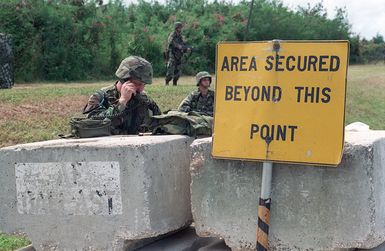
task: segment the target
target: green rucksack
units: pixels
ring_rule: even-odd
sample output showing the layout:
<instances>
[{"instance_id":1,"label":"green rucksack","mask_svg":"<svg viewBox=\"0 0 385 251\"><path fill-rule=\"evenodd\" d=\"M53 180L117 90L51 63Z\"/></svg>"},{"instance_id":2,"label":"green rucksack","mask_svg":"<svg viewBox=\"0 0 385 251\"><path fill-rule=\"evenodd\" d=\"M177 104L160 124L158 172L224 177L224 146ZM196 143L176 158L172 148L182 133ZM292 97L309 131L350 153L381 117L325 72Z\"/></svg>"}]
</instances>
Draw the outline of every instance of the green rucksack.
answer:
<instances>
[{"instance_id":1,"label":"green rucksack","mask_svg":"<svg viewBox=\"0 0 385 251\"><path fill-rule=\"evenodd\" d=\"M86 118L79 118L73 117L75 118L71 118L69 123L70 125L71 133L68 135L59 135L59 137L64 138L83 138L98 137L107 136L111 135L111 120L107 118L102 120L97 120Z\"/></svg>"},{"instance_id":2,"label":"green rucksack","mask_svg":"<svg viewBox=\"0 0 385 251\"><path fill-rule=\"evenodd\" d=\"M149 127L150 131L154 134L178 134L187 135L195 137L201 135L211 136L212 130L213 118L209 116L203 115L196 112L188 112L188 113L176 111L169 111L168 113L151 117Z\"/></svg>"}]
</instances>

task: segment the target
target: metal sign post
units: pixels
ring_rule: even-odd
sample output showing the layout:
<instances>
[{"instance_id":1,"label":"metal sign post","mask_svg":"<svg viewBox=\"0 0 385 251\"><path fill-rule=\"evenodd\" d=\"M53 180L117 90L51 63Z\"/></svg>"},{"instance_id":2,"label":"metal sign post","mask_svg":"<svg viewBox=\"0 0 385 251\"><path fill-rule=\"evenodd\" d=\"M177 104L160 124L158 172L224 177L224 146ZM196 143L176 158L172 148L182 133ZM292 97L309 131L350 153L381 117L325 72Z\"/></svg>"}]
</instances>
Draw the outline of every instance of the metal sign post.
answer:
<instances>
[{"instance_id":1,"label":"metal sign post","mask_svg":"<svg viewBox=\"0 0 385 251\"><path fill-rule=\"evenodd\" d=\"M262 176L261 189L261 194L259 199L258 210L258 224L256 240L257 240L256 247L256 251L264 251L269 250L268 240L270 216L271 198L272 169L273 164L272 162L264 161L263 164ZM266 155L265 159L268 160L269 158L269 146L273 139L270 135L265 138L266 146ZM273 52L274 50L277 58L280 47L279 40L273 40ZM274 84L278 84L276 80ZM276 99L275 95L272 99ZM273 105L277 102L273 102L272 105Z\"/></svg>"}]
</instances>

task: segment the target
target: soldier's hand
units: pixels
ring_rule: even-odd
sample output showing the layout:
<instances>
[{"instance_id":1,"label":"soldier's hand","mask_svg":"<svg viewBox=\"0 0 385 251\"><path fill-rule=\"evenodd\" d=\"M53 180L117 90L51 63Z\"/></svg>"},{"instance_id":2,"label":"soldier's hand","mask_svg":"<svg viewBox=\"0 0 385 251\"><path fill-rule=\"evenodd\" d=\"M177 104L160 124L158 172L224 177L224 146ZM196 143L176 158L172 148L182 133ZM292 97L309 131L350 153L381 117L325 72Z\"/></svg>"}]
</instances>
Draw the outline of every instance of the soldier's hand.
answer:
<instances>
[{"instance_id":1,"label":"soldier's hand","mask_svg":"<svg viewBox=\"0 0 385 251\"><path fill-rule=\"evenodd\" d=\"M187 52L191 52L192 49L189 47L187 48Z\"/></svg>"},{"instance_id":2,"label":"soldier's hand","mask_svg":"<svg viewBox=\"0 0 385 251\"><path fill-rule=\"evenodd\" d=\"M120 93L121 95L119 101L120 103L125 105L132 97L136 95L136 88L134 84L129 81L127 81L122 85Z\"/></svg>"}]
</instances>

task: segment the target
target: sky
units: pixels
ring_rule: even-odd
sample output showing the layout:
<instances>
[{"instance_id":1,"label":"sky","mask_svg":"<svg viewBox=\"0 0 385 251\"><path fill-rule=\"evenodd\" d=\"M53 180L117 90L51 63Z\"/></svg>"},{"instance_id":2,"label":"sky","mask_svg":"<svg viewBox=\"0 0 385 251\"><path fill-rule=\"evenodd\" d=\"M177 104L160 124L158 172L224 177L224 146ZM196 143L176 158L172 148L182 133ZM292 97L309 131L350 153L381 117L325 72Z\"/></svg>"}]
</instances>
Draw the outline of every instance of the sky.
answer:
<instances>
[{"instance_id":1,"label":"sky","mask_svg":"<svg viewBox=\"0 0 385 251\"><path fill-rule=\"evenodd\" d=\"M378 33L384 37L385 37L385 0L323 0L322 2L324 7L327 9L328 15L331 18L335 16L335 8L342 8L346 7L349 22L352 26L352 30L355 34L359 34L363 38L370 39ZM307 2L312 6L321 1L322 0L281 0L285 5L295 10L298 5L303 6L307 6ZM124 0L127 4L132 2L136 2L136 0ZM240 0L228 0L235 3ZM165 2L165 0L158 0L160 3Z\"/></svg>"},{"instance_id":2,"label":"sky","mask_svg":"<svg viewBox=\"0 0 385 251\"><path fill-rule=\"evenodd\" d=\"M346 7L347 15L349 22L352 26L352 30L355 34L359 34L361 37L365 37L366 39L370 39L378 33L384 37L385 37L385 0L322 0L323 5L327 10L329 17L334 17L336 7ZM306 6L308 2L312 6L313 6L320 1L302 0L282 0L285 5L293 9L295 9L298 5L302 6Z\"/></svg>"}]
</instances>

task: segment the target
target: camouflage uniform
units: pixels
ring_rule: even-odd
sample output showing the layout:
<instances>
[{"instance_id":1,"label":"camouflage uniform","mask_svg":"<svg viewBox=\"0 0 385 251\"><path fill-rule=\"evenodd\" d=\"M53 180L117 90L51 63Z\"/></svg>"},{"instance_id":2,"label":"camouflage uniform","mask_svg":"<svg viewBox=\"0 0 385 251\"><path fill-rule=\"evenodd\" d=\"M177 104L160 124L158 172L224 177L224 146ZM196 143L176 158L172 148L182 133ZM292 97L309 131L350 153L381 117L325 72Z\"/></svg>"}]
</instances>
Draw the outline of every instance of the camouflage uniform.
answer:
<instances>
[{"instance_id":1,"label":"camouflage uniform","mask_svg":"<svg viewBox=\"0 0 385 251\"><path fill-rule=\"evenodd\" d=\"M110 118L112 123L112 134L136 134L139 132L143 131L141 126L147 124L151 115L159 115L161 112L157 104L144 92L138 93L129 100L125 107L122 107L119 103L120 94L116 86L118 80L115 84L104 88L91 95L86 106L83 110L83 114L87 114L87 117L93 119L99 119ZM122 62L116 73L117 76L121 79L125 79L130 78L139 80L146 84L151 84L152 74L152 66L151 69L151 74L145 79L141 79L142 74L146 73L147 68L144 69L142 66L135 68L138 59L147 64L146 67L150 66L152 65L140 57L129 57L122 61Z\"/></svg>"},{"instance_id":2,"label":"camouflage uniform","mask_svg":"<svg viewBox=\"0 0 385 251\"><path fill-rule=\"evenodd\" d=\"M14 85L13 64L12 42L10 37L4 34L0 33L0 88L10 88Z\"/></svg>"},{"instance_id":3,"label":"camouflage uniform","mask_svg":"<svg viewBox=\"0 0 385 251\"><path fill-rule=\"evenodd\" d=\"M179 111L186 112L195 111L203 115L213 116L213 109L215 92L211 90L208 90L208 93L206 97L202 96L200 92L199 91L195 91L189 94L181 103L178 108Z\"/></svg>"},{"instance_id":4,"label":"camouflage uniform","mask_svg":"<svg viewBox=\"0 0 385 251\"><path fill-rule=\"evenodd\" d=\"M181 69L182 59L184 51L185 42L183 39L182 35L177 33L176 30L169 34L167 47L168 53L167 57L168 55L167 71L165 80L167 85L170 80L173 79L173 85L177 85L178 80L181 75ZM178 22L175 25L175 29L182 26L182 24Z\"/></svg>"},{"instance_id":5,"label":"camouflage uniform","mask_svg":"<svg viewBox=\"0 0 385 251\"><path fill-rule=\"evenodd\" d=\"M199 90L198 88L198 90L193 92L186 97L181 103L178 108L179 111L183 112L187 112L194 111L199 113L203 115L213 116L213 111L215 92L209 89L207 95L203 96ZM196 76L196 81L198 87L202 78L209 78L211 84L211 77L209 73L207 72L199 72Z\"/></svg>"}]
</instances>

